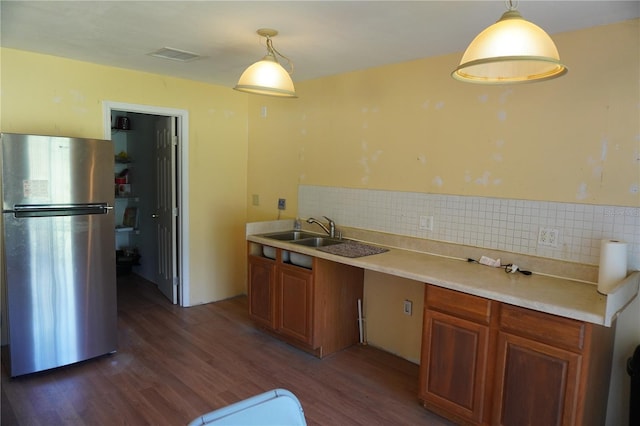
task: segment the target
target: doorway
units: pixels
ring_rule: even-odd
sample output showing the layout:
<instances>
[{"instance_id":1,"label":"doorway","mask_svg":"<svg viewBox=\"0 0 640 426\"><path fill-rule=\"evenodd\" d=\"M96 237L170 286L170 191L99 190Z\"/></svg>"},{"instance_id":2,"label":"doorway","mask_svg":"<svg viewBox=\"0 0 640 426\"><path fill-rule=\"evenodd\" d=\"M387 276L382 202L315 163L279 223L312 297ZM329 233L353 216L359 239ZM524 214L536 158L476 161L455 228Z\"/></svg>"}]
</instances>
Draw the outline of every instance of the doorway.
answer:
<instances>
[{"instance_id":1,"label":"doorway","mask_svg":"<svg viewBox=\"0 0 640 426\"><path fill-rule=\"evenodd\" d=\"M124 188L131 192L132 196L115 197L116 224L124 210L136 212L135 230L131 231L125 226L125 233L116 232L116 243L128 248L135 246L137 255L141 255L140 266L133 266L136 273L157 285L160 291L173 303L189 307L188 244L188 120L188 111L142 105L117 103L105 101L103 105L104 119L104 139L114 140L115 155L124 149L125 175L131 173L133 182ZM118 117L127 117L127 129L113 129Z\"/></svg>"}]
</instances>

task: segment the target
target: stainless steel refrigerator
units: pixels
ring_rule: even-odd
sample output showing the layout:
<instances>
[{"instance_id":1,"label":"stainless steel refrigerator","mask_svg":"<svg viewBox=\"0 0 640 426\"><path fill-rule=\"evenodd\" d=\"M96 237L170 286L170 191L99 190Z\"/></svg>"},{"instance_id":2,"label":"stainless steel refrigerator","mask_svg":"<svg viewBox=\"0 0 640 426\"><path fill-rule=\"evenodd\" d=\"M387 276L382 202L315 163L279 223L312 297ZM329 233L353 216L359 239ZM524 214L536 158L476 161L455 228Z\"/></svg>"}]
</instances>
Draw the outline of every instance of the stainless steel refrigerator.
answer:
<instances>
[{"instance_id":1,"label":"stainless steel refrigerator","mask_svg":"<svg viewBox=\"0 0 640 426\"><path fill-rule=\"evenodd\" d=\"M8 334L9 371L12 377L70 364L115 351L117 342L117 326L115 245L113 204L114 200L114 151L111 141L2 133L0 137L2 148L2 176L4 265Z\"/></svg>"}]
</instances>

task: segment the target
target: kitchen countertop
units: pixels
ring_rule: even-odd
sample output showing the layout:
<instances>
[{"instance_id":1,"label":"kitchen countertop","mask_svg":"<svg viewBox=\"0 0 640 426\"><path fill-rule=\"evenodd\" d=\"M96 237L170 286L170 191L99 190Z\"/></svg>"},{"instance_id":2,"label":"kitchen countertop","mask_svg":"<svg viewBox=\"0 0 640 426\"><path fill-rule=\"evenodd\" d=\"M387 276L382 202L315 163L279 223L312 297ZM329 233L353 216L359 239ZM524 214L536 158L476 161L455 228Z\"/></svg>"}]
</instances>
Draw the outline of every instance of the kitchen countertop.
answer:
<instances>
[{"instance_id":1,"label":"kitchen countertop","mask_svg":"<svg viewBox=\"0 0 640 426\"><path fill-rule=\"evenodd\" d=\"M640 272L633 272L608 295L598 293L596 284L533 273L529 276L519 273L506 273L503 268L493 268L459 259L392 247L383 247L389 250L379 254L355 258L345 257L324 252L314 248L264 237L260 234L293 229L277 222L265 222L247 225L247 241L304 254L387 274L427 283L518 306L600 325L610 326L621 311L636 297L640 283ZM277 225L268 227L269 223ZM379 246L368 242L364 243Z\"/></svg>"}]
</instances>

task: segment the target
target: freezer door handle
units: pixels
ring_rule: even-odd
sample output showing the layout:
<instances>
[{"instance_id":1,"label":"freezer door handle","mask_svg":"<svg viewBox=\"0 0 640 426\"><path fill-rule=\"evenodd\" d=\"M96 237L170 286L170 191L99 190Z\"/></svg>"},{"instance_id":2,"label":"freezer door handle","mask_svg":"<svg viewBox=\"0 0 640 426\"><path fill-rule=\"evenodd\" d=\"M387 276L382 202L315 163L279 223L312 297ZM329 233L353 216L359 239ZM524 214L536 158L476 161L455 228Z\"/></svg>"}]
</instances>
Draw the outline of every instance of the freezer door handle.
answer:
<instances>
[{"instance_id":1,"label":"freezer door handle","mask_svg":"<svg viewBox=\"0 0 640 426\"><path fill-rule=\"evenodd\" d=\"M106 203L96 203L92 204L70 204L48 205L18 205L14 206L13 213L16 218L41 217L64 216L89 215L96 214L106 214L114 208Z\"/></svg>"}]
</instances>

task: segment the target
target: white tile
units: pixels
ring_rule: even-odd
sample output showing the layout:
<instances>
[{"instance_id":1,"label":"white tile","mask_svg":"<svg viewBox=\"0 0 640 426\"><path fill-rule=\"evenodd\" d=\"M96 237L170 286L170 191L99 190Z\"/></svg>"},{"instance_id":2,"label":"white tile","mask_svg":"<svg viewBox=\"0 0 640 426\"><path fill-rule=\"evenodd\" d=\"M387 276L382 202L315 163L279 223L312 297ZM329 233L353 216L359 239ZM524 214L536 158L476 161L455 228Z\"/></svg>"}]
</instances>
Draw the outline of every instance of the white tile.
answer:
<instances>
[{"instance_id":1,"label":"white tile","mask_svg":"<svg viewBox=\"0 0 640 426\"><path fill-rule=\"evenodd\" d=\"M614 238L625 239L631 244L634 255L630 257L630 269L640 269L640 208L609 206L598 206L568 203L474 197L361 189L337 188L300 185L298 197L298 216L303 217L327 215L343 226L358 227L425 238L429 238L488 248L500 248L504 250L596 264L599 256L592 249L599 251L599 241L604 238ZM537 246L538 229L542 225L560 230L561 244L557 249ZM434 216L434 231L418 230L418 216L429 215Z\"/></svg>"}]
</instances>

